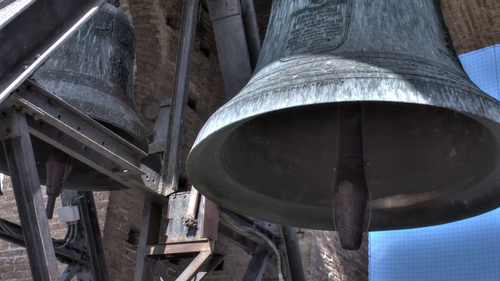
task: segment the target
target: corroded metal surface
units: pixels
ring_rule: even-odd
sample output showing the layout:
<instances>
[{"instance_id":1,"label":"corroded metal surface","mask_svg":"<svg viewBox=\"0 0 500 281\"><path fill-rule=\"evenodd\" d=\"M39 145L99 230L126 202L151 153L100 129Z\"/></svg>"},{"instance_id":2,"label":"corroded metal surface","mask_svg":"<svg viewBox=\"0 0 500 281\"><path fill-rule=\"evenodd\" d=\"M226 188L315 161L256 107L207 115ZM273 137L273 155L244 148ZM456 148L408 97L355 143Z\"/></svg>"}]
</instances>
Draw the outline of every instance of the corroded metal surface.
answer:
<instances>
[{"instance_id":1,"label":"corroded metal surface","mask_svg":"<svg viewBox=\"0 0 500 281\"><path fill-rule=\"evenodd\" d=\"M236 212L279 224L320 229L335 229L333 219L334 171L338 157L338 103L359 102L363 104L363 152L366 180L370 197L364 221L365 230L371 215L370 230L400 229L440 224L470 217L494 209L500 205L500 168L498 164L500 129L500 104L477 88L468 78L459 63L447 34L438 1L422 0L387 0L381 1L359 0L298 0L294 1L276 0L274 4L266 37L254 76L245 88L212 116L201 131L188 159L188 172L193 185L203 194L220 205Z\"/></svg>"},{"instance_id":2,"label":"corroded metal surface","mask_svg":"<svg viewBox=\"0 0 500 281\"><path fill-rule=\"evenodd\" d=\"M145 144L147 135L140 121L135 109L133 82L133 73L135 50L135 37L132 25L127 18L121 11L109 4L107 4L56 51L51 56L34 74L32 78L46 88L61 97L67 102L91 117L107 125L129 141L135 143Z\"/></svg>"}]
</instances>

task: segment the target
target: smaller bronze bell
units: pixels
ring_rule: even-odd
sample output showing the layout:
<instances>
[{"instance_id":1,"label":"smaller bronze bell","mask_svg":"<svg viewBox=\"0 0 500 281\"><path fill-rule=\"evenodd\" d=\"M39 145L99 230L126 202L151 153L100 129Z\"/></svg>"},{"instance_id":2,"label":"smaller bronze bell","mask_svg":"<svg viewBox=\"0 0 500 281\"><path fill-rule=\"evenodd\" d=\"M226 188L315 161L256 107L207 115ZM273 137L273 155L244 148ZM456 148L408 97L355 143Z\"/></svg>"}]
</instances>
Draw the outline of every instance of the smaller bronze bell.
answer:
<instances>
[{"instance_id":1,"label":"smaller bronze bell","mask_svg":"<svg viewBox=\"0 0 500 281\"><path fill-rule=\"evenodd\" d=\"M133 86L135 46L135 36L132 24L120 10L110 4L106 4L85 24L58 49L51 56L34 74L31 78L48 90L53 92L71 105L85 113L125 139L147 152L147 134L136 111ZM124 188L121 184L80 162L73 159L71 171L64 183L64 188L83 190L115 190ZM32 136L32 140L40 183L45 184L47 180L47 174L46 161L49 167L53 167L55 162L49 159L54 159L53 148L46 143ZM2 149L0 153L0 172L9 173ZM58 173L52 171L51 175L55 175L54 180L58 181ZM59 194L54 190L55 195Z\"/></svg>"}]
</instances>

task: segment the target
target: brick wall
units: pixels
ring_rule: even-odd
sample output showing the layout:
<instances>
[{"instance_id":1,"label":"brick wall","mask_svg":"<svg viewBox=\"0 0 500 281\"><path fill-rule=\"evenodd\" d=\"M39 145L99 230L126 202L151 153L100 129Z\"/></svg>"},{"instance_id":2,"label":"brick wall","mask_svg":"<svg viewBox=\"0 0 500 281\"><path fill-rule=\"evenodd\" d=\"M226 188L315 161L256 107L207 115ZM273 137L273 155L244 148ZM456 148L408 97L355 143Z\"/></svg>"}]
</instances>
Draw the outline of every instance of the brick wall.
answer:
<instances>
[{"instance_id":1,"label":"brick wall","mask_svg":"<svg viewBox=\"0 0 500 281\"><path fill-rule=\"evenodd\" d=\"M24 248L0 239L0 280L32 280L26 252ZM11 183L9 177L5 177L3 181L2 188L3 196L0 197L0 218L19 224L19 219ZM94 192L94 198L98 214L101 231L104 229L104 224L107 211L109 192ZM66 224L58 221L57 210L52 218L49 222L51 233L54 239L62 239L66 232ZM58 267L60 274L66 268L65 264L59 263ZM61 202L59 198L56 203L56 209L61 206ZM45 189L42 185L42 194L45 194ZM44 196L44 203L48 199Z\"/></svg>"},{"instance_id":2,"label":"brick wall","mask_svg":"<svg viewBox=\"0 0 500 281\"><path fill-rule=\"evenodd\" d=\"M441 4L444 16L454 43L457 53L461 54L476 50L500 43L500 1L496 0L469 0L465 1L455 0L441 0Z\"/></svg>"}]
</instances>

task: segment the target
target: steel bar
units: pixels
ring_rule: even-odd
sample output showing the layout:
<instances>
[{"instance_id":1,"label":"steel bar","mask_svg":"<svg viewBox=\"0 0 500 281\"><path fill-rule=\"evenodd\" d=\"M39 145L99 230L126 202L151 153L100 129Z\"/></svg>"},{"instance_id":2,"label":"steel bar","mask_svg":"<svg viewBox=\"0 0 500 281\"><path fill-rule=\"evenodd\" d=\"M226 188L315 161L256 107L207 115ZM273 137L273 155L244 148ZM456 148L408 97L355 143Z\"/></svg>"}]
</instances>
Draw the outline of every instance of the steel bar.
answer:
<instances>
[{"instance_id":1,"label":"steel bar","mask_svg":"<svg viewBox=\"0 0 500 281\"><path fill-rule=\"evenodd\" d=\"M62 242L52 239L55 250L56 258L61 262L65 263L69 263L76 262L82 264L86 264L89 262L83 259L86 254L87 253L70 245L62 246ZM23 232L21 226L6 220L0 219L4 225L8 228L7 230L0 227L0 239L4 240L17 245L24 247L26 246L24 239Z\"/></svg>"},{"instance_id":2,"label":"steel bar","mask_svg":"<svg viewBox=\"0 0 500 281\"><path fill-rule=\"evenodd\" d=\"M212 252L210 251L201 251L195 258L184 270L179 277L177 277L176 281L182 281L191 280L197 274L200 269L201 266L212 256Z\"/></svg>"},{"instance_id":3,"label":"steel bar","mask_svg":"<svg viewBox=\"0 0 500 281\"><path fill-rule=\"evenodd\" d=\"M243 21L245 29L246 39L252 67L252 70L255 69L260 53L262 44L260 39L259 30L254 4L254 0L241 0L241 9Z\"/></svg>"},{"instance_id":4,"label":"steel bar","mask_svg":"<svg viewBox=\"0 0 500 281\"><path fill-rule=\"evenodd\" d=\"M180 35L180 42L178 50L174 83L174 90L172 100L170 120L170 124L168 128L168 135L161 174L161 185L165 196L178 190L178 180L180 173L180 161L182 153L182 149L185 113L185 109L187 105L189 83L192 55L194 48L194 42L196 27L196 21L199 5L199 0L185 0L183 6L182 21Z\"/></svg>"},{"instance_id":5,"label":"steel bar","mask_svg":"<svg viewBox=\"0 0 500 281\"><path fill-rule=\"evenodd\" d=\"M68 205L78 205L80 212L80 220L77 225L77 235L74 243L79 246L87 250L90 261L90 266L82 268L88 270L80 270L77 274L78 279L86 280L90 277L95 281L105 281L110 280L106 258L104 254L104 246L102 240L93 194L92 192L78 192L74 190L65 190L61 195L61 200Z\"/></svg>"},{"instance_id":6,"label":"steel bar","mask_svg":"<svg viewBox=\"0 0 500 281\"><path fill-rule=\"evenodd\" d=\"M281 266L280 268L282 272L282 277L284 281L292 281L292 277L290 273L290 265L286 246L283 238L284 234L281 227L280 229L279 227L279 236L273 240L274 243L278 251L281 258Z\"/></svg>"},{"instance_id":7,"label":"steel bar","mask_svg":"<svg viewBox=\"0 0 500 281\"><path fill-rule=\"evenodd\" d=\"M191 279L194 281L200 281L210 276L210 275L224 259L226 257L223 255L213 255L212 258L199 269L197 274L196 274L195 278Z\"/></svg>"},{"instance_id":8,"label":"steel bar","mask_svg":"<svg viewBox=\"0 0 500 281\"><path fill-rule=\"evenodd\" d=\"M182 242L169 244L159 245L149 245L146 247L148 256L173 255L175 254L194 253L206 251L211 251L214 247L214 242L207 239L201 239L197 241Z\"/></svg>"},{"instance_id":9,"label":"steel bar","mask_svg":"<svg viewBox=\"0 0 500 281\"><path fill-rule=\"evenodd\" d=\"M34 117L35 123L29 117L30 127L30 132L45 141L84 163L101 172L127 187L140 189L157 201L167 203L166 198L160 195L159 182L159 174L140 163L142 158L148 155L145 152L126 141L86 115L71 106L58 97L44 89L32 81L27 80L12 96L9 100L7 105L16 106Z\"/></svg>"},{"instance_id":10,"label":"steel bar","mask_svg":"<svg viewBox=\"0 0 500 281\"><path fill-rule=\"evenodd\" d=\"M59 279L61 281L71 281L73 278L81 268L82 267L80 264L74 263L70 263L65 270L61 275Z\"/></svg>"},{"instance_id":11,"label":"steel bar","mask_svg":"<svg viewBox=\"0 0 500 281\"><path fill-rule=\"evenodd\" d=\"M93 15L105 1L101 0L74 0L69 3L64 0L18 0L9 2L6 6L0 4L0 52L0 105L4 102L11 92L17 87L39 67L50 55L61 44Z\"/></svg>"},{"instance_id":12,"label":"steel bar","mask_svg":"<svg viewBox=\"0 0 500 281\"><path fill-rule=\"evenodd\" d=\"M297 234L297 229L293 227L283 226L283 236L287 254L290 271L291 279L294 281L305 281L304 271L303 266L299 244Z\"/></svg>"},{"instance_id":13,"label":"steel bar","mask_svg":"<svg viewBox=\"0 0 500 281\"><path fill-rule=\"evenodd\" d=\"M167 143L169 127L170 120L171 106L171 99L162 100L158 116L156 120L153 136L153 139L149 146L148 154L159 153L163 153Z\"/></svg>"},{"instance_id":14,"label":"steel bar","mask_svg":"<svg viewBox=\"0 0 500 281\"><path fill-rule=\"evenodd\" d=\"M167 199L159 194L155 188L145 186L144 182L151 181L155 179L154 175L157 175L152 171L147 170L141 165L142 170L147 171L146 176L148 177L146 181L142 180L139 176L117 171L123 171L123 167L102 155L92 149L87 147L76 139L71 137L52 126L42 121L36 121L29 116L28 121L31 134L66 153L72 157L84 163L115 180L120 183L125 187L138 189L144 192L148 196L152 198L156 201L166 203ZM158 181L156 176L156 182Z\"/></svg>"},{"instance_id":15,"label":"steel bar","mask_svg":"<svg viewBox=\"0 0 500 281\"><path fill-rule=\"evenodd\" d=\"M138 248L137 251L136 263L134 281L150 280L154 280L155 272L155 261L148 258L150 249L147 245L154 245L158 244L161 224L163 206L157 204L147 197L144 202L143 214Z\"/></svg>"},{"instance_id":16,"label":"steel bar","mask_svg":"<svg viewBox=\"0 0 500 281\"><path fill-rule=\"evenodd\" d=\"M100 124L82 112L71 106L55 94L48 91L34 81L28 80L15 93L16 105L23 106L27 110L33 109L33 114L37 114L39 118L56 127L73 137L77 137L88 146L106 155L106 157L115 161L124 161L123 165L132 170L140 163L140 159L147 156L146 148L140 149L125 140Z\"/></svg>"},{"instance_id":17,"label":"steel bar","mask_svg":"<svg viewBox=\"0 0 500 281\"><path fill-rule=\"evenodd\" d=\"M272 257L272 253L269 248L262 245L259 245L255 252L253 253L252 258L248 266L242 281L261 281L264 274L271 258Z\"/></svg>"},{"instance_id":18,"label":"steel bar","mask_svg":"<svg viewBox=\"0 0 500 281\"><path fill-rule=\"evenodd\" d=\"M248 82L252 74L252 68L245 31L239 0L207 0L208 9L210 14L218 52L220 54L219 59L220 65L225 87L226 96L228 100L233 98Z\"/></svg>"},{"instance_id":19,"label":"steel bar","mask_svg":"<svg viewBox=\"0 0 500 281\"><path fill-rule=\"evenodd\" d=\"M37 170L25 115L14 110L7 111L7 118L10 119L10 124L16 127L18 134L8 139L2 140L11 178L14 194L21 224L32 276L37 276L38 280L45 281L56 280L59 276L57 272L57 261L45 211ZM9 130L9 128L4 128L4 130Z\"/></svg>"}]
</instances>

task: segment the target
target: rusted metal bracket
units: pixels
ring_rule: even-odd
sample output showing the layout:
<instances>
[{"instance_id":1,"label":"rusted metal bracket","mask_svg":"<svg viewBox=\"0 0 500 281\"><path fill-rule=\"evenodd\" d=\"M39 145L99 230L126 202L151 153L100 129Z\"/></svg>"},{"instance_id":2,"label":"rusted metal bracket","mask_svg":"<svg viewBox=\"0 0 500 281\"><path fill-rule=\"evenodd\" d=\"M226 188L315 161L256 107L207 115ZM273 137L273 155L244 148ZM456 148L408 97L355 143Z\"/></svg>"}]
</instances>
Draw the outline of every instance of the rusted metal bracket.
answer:
<instances>
[{"instance_id":1,"label":"rusted metal bracket","mask_svg":"<svg viewBox=\"0 0 500 281\"><path fill-rule=\"evenodd\" d=\"M160 257L163 259L177 259L189 257L196 257L184 272L177 280L191 280L189 279L181 279L196 275L197 279L208 276L213 269L223 260L225 250L225 246L215 242L217 239L217 230L219 214L219 207L204 197L199 198L199 209L195 218L197 222L196 227L190 227L185 224L184 218L191 200L192 193L188 192L181 192L173 194L169 198L167 218L169 219L166 232L167 240L163 245L159 243L160 228L162 221L162 217L163 207L149 200L145 200L143 216L136 266L135 281L153 279L156 259Z\"/></svg>"}]
</instances>

